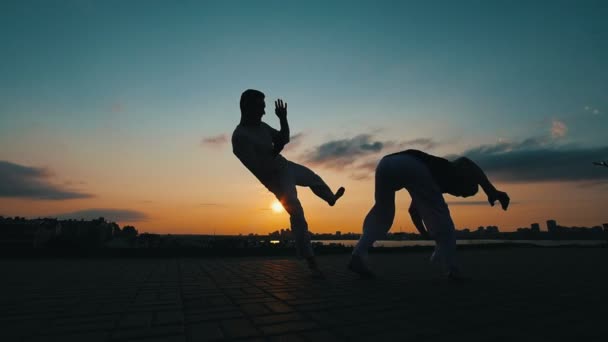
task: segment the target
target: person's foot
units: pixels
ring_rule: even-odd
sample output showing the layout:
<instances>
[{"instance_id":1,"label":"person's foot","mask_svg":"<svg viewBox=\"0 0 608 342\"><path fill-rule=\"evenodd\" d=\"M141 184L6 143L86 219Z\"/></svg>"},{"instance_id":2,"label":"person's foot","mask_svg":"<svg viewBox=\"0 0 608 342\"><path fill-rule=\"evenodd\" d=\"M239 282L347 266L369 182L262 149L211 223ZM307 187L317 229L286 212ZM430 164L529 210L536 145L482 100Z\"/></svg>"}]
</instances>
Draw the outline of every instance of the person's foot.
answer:
<instances>
[{"instance_id":1,"label":"person's foot","mask_svg":"<svg viewBox=\"0 0 608 342\"><path fill-rule=\"evenodd\" d=\"M315 268L310 268L311 273L311 277L314 279L325 279L325 275L323 273L318 267L313 267Z\"/></svg>"},{"instance_id":2,"label":"person's foot","mask_svg":"<svg viewBox=\"0 0 608 342\"><path fill-rule=\"evenodd\" d=\"M306 258L307 263L308 267L311 272L311 276L316 279L325 279L325 277L321 270L319 269L318 265L314 256L312 256Z\"/></svg>"},{"instance_id":3,"label":"person's foot","mask_svg":"<svg viewBox=\"0 0 608 342\"><path fill-rule=\"evenodd\" d=\"M339 199L343 196L345 192L345 188L344 187L340 187L336 192L334 195L334 197L333 201L329 202L330 207L331 206L334 206L338 199Z\"/></svg>"},{"instance_id":4,"label":"person's foot","mask_svg":"<svg viewBox=\"0 0 608 342\"><path fill-rule=\"evenodd\" d=\"M353 254L348 265L349 270L358 274L363 278L370 279L375 278L375 274L370 270L366 263L361 256L357 254Z\"/></svg>"}]
</instances>

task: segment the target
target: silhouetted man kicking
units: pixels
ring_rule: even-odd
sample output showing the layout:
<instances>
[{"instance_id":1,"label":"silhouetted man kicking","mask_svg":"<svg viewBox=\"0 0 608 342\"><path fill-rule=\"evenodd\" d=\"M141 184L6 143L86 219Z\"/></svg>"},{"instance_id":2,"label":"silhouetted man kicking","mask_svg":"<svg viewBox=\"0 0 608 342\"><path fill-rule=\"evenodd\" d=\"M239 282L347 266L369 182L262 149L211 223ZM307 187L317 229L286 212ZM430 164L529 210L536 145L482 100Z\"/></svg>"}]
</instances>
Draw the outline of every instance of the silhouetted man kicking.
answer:
<instances>
[{"instance_id":1,"label":"silhouetted man kicking","mask_svg":"<svg viewBox=\"0 0 608 342\"><path fill-rule=\"evenodd\" d=\"M290 135L287 117L287 104L280 99L275 102L275 113L280 121L280 132L261 121L262 117L265 113L265 95L260 91L249 89L242 93L240 101L241 117L240 123L233 132L232 139L233 152L239 159L260 181L264 186L276 196L290 216L291 229L294 235L298 254L306 258L309 267L316 277L322 276L314 257L310 241L307 223L305 219L303 209L297 196L296 185L309 187L316 195L324 200L332 207L345 192L343 186L334 194L328 186L317 174L305 167L287 160L280 153L290 139Z\"/></svg>"},{"instance_id":2,"label":"silhouetted man kicking","mask_svg":"<svg viewBox=\"0 0 608 342\"><path fill-rule=\"evenodd\" d=\"M384 156L377 166L375 176L375 204L365 218L363 226L363 234L355 248L348 268L364 277L374 277L368 265L368 249L388 232L393 222L395 214L395 192L403 188L409 192L412 200L409 210L412 221L422 236L433 238L437 242L431 260L441 264L449 278L459 278L459 273L455 258L456 242L454 225L447 205L443 197L443 193L461 197L468 197L477 194L479 184L487 195L489 204L494 206L496 199L500 202L503 210L507 210L510 199L506 193L498 190L493 186L484 173L474 162L465 157L459 158L452 162L417 150L408 150Z\"/></svg>"}]
</instances>

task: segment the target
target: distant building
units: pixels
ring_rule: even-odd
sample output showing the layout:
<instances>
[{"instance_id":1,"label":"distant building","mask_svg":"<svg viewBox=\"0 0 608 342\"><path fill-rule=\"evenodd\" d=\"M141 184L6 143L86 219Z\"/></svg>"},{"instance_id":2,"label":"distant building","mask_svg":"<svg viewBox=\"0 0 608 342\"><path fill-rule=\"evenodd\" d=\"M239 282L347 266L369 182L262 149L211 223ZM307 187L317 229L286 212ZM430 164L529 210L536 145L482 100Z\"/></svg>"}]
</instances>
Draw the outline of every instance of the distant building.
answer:
<instances>
[{"instance_id":1,"label":"distant building","mask_svg":"<svg viewBox=\"0 0 608 342\"><path fill-rule=\"evenodd\" d=\"M546 221L547 225L547 229L549 233L557 233L558 228L557 224L555 220L548 220Z\"/></svg>"},{"instance_id":2,"label":"distant building","mask_svg":"<svg viewBox=\"0 0 608 342\"><path fill-rule=\"evenodd\" d=\"M540 232L540 225L537 223L532 223L531 226L531 230L533 233L537 233Z\"/></svg>"},{"instance_id":3,"label":"distant building","mask_svg":"<svg viewBox=\"0 0 608 342\"><path fill-rule=\"evenodd\" d=\"M487 226L485 230L486 233L499 233L499 229L498 226Z\"/></svg>"}]
</instances>

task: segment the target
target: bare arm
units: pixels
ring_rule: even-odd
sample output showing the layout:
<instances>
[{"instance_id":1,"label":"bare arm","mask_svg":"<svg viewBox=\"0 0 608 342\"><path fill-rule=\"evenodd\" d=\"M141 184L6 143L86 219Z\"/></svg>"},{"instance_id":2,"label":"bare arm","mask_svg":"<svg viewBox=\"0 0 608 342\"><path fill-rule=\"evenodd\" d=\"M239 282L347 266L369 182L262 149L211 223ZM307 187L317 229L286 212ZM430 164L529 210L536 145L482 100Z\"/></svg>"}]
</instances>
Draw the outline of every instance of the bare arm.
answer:
<instances>
[{"instance_id":1,"label":"bare arm","mask_svg":"<svg viewBox=\"0 0 608 342\"><path fill-rule=\"evenodd\" d=\"M408 211L416 229L419 231L420 235L426 239L430 239L428 232L425 227L422 219L418 211L413 202L410 205L410 206Z\"/></svg>"},{"instance_id":2,"label":"bare arm","mask_svg":"<svg viewBox=\"0 0 608 342\"><path fill-rule=\"evenodd\" d=\"M488 197L488 201L492 207L497 199L500 202L503 210L507 210L510 200L509 196L504 192L497 190L494 186L489 180L481 168L471 160L465 157L459 159L467 165L467 169L475 180L482 188Z\"/></svg>"},{"instance_id":3,"label":"bare arm","mask_svg":"<svg viewBox=\"0 0 608 342\"><path fill-rule=\"evenodd\" d=\"M289 126L287 118L287 102L283 103L282 99L278 99L275 103L275 113L279 119L280 123L280 130L277 135L274 139L274 151L275 155L279 154L287 143L289 143L290 137L290 133Z\"/></svg>"}]
</instances>

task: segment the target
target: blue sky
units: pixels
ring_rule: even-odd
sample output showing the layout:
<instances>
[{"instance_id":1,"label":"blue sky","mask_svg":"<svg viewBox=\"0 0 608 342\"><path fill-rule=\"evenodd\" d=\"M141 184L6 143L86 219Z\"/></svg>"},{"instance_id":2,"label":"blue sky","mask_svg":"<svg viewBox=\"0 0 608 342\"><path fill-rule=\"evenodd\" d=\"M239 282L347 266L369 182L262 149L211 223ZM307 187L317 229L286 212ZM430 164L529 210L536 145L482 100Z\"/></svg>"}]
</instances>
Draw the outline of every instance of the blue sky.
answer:
<instances>
[{"instance_id":1,"label":"blue sky","mask_svg":"<svg viewBox=\"0 0 608 342\"><path fill-rule=\"evenodd\" d=\"M410 141L421 137L439 142L433 153L456 154L486 144L508 141L514 143L530 138L552 138L551 146L605 147L608 117L608 4L603 1L332 1L283 2L272 1L3 1L0 5L0 36L2 56L0 67L0 159L20 165L49 168L69 182L102 183L111 178L103 189L118 187L125 181L101 171L102 161L117 166L116 172L136 177L136 169L154 169L149 182L167 172L189 175L211 158L218 165L205 167L204 177L211 179L237 167L228 148L221 153L200 147L202 138L230 134L239 117L238 98L243 89L255 88L267 93L268 122L277 125L270 104L279 96L289 103L292 133L304 132L300 153L336 139L349 139L365 133L380 141ZM105 196L123 196L108 189ZM65 211L87 210L80 205ZM160 182L170 187L170 178Z\"/></svg>"}]
</instances>

